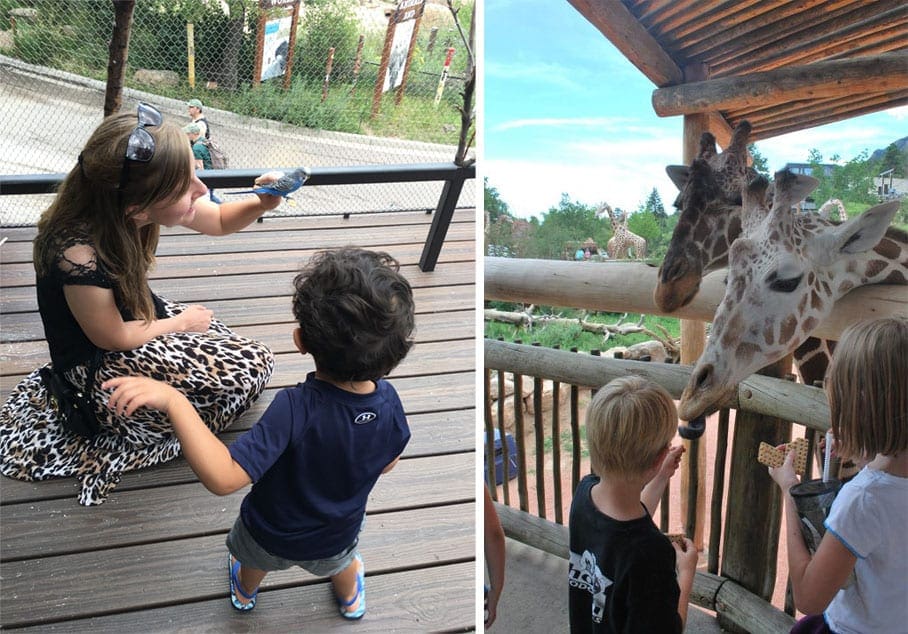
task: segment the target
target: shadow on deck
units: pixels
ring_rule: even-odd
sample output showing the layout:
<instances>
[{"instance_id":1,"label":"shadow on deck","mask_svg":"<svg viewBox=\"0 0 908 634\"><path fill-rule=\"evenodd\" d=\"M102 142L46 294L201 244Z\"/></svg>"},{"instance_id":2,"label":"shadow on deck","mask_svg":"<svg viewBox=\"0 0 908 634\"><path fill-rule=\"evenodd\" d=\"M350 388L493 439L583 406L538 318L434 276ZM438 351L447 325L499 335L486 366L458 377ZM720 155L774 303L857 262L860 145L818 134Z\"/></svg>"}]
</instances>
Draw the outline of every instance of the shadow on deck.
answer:
<instances>
[{"instance_id":1,"label":"shadow on deck","mask_svg":"<svg viewBox=\"0 0 908 634\"><path fill-rule=\"evenodd\" d=\"M314 250L352 244L387 252L397 258L414 288L417 314L416 347L390 377L401 394L413 435L399 466L379 481L370 498L360 548L366 563L368 606L367 617L353 626L358 631L465 631L475 624L475 232L474 209L456 210L435 272L421 272L417 266L432 216L420 212L342 217L270 218L229 237L210 238L179 229L164 231L158 249L158 264L151 283L156 292L173 300L204 304L237 332L264 342L275 352L276 370L264 395L221 438L228 444L255 422L278 389L302 381L312 362L293 349L290 298L292 275ZM27 631L143 632L320 631L352 626L338 617L329 582L296 568L267 576L255 612L240 615L229 604L224 540L246 490L222 498L210 494L201 486L182 458L154 468L128 473L103 506L79 507L74 478L31 483L0 479L0 628ZM0 395L4 400L20 378L49 358L36 305L30 247L35 228L0 229L1 269Z\"/></svg>"}]
</instances>

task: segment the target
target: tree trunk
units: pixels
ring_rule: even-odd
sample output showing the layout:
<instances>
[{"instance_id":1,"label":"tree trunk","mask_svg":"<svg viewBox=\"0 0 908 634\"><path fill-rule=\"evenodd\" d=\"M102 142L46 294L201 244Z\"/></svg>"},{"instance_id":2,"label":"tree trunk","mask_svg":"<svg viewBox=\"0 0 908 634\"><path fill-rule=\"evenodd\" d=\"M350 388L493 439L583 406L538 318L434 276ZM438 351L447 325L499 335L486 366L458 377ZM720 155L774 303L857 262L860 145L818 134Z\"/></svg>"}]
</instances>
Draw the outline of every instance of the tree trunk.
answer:
<instances>
[{"instance_id":1,"label":"tree trunk","mask_svg":"<svg viewBox=\"0 0 908 634\"><path fill-rule=\"evenodd\" d=\"M104 109L104 117L119 111L122 101L122 90L126 64L128 57L128 48L132 18L135 6L135 0L112 0L115 13L115 22L109 46L109 54Z\"/></svg>"},{"instance_id":2,"label":"tree trunk","mask_svg":"<svg viewBox=\"0 0 908 634\"><path fill-rule=\"evenodd\" d=\"M239 54L242 43L245 18L245 13L241 4L233 2L230 6L230 18L228 22L227 39L221 56L221 60L217 72L219 86L232 91L237 89L239 81Z\"/></svg>"}]
</instances>

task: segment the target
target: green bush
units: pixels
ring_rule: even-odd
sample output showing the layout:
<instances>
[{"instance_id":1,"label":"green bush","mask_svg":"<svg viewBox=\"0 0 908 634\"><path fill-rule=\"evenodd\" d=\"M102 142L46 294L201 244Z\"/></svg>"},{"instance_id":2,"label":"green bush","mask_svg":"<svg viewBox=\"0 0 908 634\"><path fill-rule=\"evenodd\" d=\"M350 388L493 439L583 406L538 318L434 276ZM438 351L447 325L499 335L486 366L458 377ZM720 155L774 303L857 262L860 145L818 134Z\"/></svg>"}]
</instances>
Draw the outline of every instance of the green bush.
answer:
<instances>
[{"instance_id":1,"label":"green bush","mask_svg":"<svg viewBox=\"0 0 908 634\"><path fill-rule=\"evenodd\" d=\"M348 82L353 78L353 70L360 31L360 27L350 3L344 0L329 0L307 6L302 30L298 34L294 55L293 76L308 82L322 82L324 78L329 48L335 48L331 73L333 81Z\"/></svg>"}]
</instances>

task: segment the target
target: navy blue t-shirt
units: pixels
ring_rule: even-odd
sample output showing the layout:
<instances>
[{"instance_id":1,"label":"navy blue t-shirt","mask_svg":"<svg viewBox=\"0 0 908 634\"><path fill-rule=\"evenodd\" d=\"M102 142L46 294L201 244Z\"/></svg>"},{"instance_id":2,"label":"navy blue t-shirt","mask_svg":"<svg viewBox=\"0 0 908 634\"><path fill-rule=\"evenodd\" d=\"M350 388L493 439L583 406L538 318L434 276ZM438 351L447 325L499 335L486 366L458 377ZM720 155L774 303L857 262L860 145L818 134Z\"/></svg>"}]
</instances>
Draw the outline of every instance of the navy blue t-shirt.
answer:
<instances>
[{"instance_id":1,"label":"navy blue t-shirt","mask_svg":"<svg viewBox=\"0 0 908 634\"><path fill-rule=\"evenodd\" d=\"M310 372L305 382L279 392L259 421L229 447L232 457L247 472L254 484L242 503L241 516L246 527L261 546L273 555L294 560L313 560L336 555L352 544L360 528L368 496L384 468L402 453L411 435L399 397L391 384L383 380L376 381L376 391L365 395L351 393L318 379Z\"/></svg>"}]
</instances>

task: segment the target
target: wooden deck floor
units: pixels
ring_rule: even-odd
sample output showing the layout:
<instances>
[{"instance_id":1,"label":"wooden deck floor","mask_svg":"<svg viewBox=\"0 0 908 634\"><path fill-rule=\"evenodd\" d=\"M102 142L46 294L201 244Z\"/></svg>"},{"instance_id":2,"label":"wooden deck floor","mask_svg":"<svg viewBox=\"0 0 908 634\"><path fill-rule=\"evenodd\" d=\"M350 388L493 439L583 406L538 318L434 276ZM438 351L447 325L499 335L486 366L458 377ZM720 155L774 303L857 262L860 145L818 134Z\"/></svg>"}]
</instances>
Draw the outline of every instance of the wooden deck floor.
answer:
<instances>
[{"instance_id":1,"label":"wooden deck floor","mask_svg":"<svg viewBox=\"0 0 908 634\"><path fill-rule=\"evenodd\" d=\"M293 274L314 250L350 244L387 251L399 260L414 289L417 313L416 347L390 377L401 394L413 436L399 466L379 481L371 496L360 548L366 564L368 613L355 625L339 618L328 581L296 568L267 576L255 611L241 615L229 606L225 540L246 490L220 498L205 491L182 458L155 468L128 473L103 505L88 508L77 505L75 479L27 483L0 477L0 628L26 631L97 632L315 632L351 627L359 631L463 631L475 628L475 560L475 227L473 210L456 211L435 271L424 273L417 266L432 216L421 213L270 219L231 236L210 238L182 230L167 230L162 237L151 287L167 298L205 305L236 331L264 342L275 352L276 370L264 395L222 438L227 444L256 421L278 389L297 383L311 368L310 358L295 352L290 335L293 325L289 299ZM0 396L4 399L22 376L49 359L36 306L31 255L32 228L0 229L0 289Z\"/></svg>"}]
</instances>

